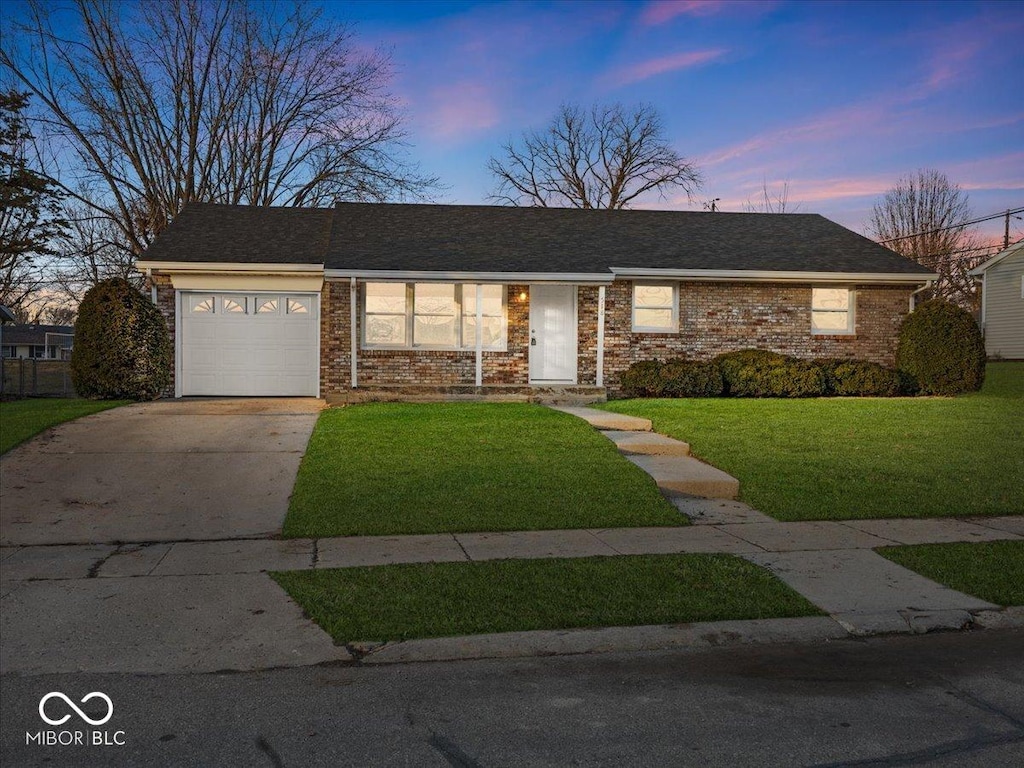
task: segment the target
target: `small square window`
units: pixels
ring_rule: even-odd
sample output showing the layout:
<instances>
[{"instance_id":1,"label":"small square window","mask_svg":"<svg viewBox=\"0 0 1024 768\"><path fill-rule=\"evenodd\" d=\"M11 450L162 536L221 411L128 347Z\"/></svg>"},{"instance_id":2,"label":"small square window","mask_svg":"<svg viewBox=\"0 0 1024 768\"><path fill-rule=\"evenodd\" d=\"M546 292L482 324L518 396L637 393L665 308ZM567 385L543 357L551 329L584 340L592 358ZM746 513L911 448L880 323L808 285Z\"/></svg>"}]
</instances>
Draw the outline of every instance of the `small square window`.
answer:
<instances>
[{"instance_id":1,"label":"small square window","mask_svg":"<svg viewBox=\"0 0 1024 768\"><path fill-rule=\"evenodd\" d=\"M246 314L248 301L246 297L222 297L222 311L226 314Z\"/></svg>"},{"instance_id":2,"label":"small square window","mask_svg":"<svg viewBox=\"0 0 1024 768\"><path fill-rule=\"evenodd\" d=\"M287 314L308 314L310 310L310 302L308 298L298 297L288 297L286 305L287 309Z\"/></svg>"},{"instance_id":3,"label":"small square window","mask_svg":"<svg viewBox=\"0 0 1024 768\"><path fill-rule=\"evenodd\" d=\"M675 284L651 284L635 283L633 287L632 302L632 331L669 333L678 330L678 303L677 288Z\"/></svg>"},{"instance_id":4,"label":"small square window","mask_svg":"<svg viewBox=\"0 0 1024 768\"><path fill-rule=\"evenodd\" d=\"M212 296L198 296L194 295L189 297L189 312L195 314L212 314L215 310L215 298Z\"/></svg>"},{"instance_id":5,"label":"small square window","mask_svg":"<svg viewBox=\"0 0 1024 768\"><path fill-rule=\"evenodd\" d=\"M853 290L848 288L824 287L826 288L812 288L811 313L811 326L812 334L827 335L850 335L855 332L854 317L855 298Z\"/></svg>"}]
</instances>

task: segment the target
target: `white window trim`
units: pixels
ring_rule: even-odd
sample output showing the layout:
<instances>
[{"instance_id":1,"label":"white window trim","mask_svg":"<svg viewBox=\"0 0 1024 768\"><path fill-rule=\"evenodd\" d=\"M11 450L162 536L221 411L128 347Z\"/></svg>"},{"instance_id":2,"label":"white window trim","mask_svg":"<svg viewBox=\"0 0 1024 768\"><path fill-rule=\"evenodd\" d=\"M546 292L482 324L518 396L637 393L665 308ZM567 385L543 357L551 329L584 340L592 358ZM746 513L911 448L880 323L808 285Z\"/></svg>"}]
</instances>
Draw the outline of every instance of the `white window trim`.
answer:
<instances>
[{"instance_id":1,"label":"white window trim","mask_svg":"<svg viewBox=\"0 0 1024 768\"><path fill-rule=\"evenodd\" d=\"M811 287L810 317L811 327L811 334L817 336L851 336L856 335L856 301L857 293L854 288L847 286L827 286L823 285ZM839 310L815 310L813 304L813 293L816 288L831 289L843 289L848 290L847 328L843 330L837 329L818 329L814 327L813 315L814 311L823 312L833 312L839 314Z\"/></svg>"},{"instance_id":2,"label":"white window trim","mask_svg":"<svg viewBox=\"0 0 1024 768\"><path fill-rule=\"evenodd\" d=\"M366 289L360 291L360 345L363 350L418 351L441 351L475 353L475 339L465 340L463 336L464 317L463 312L463 292L466 285L476 285L476 283L460 283L443 282L455 285L456 319L456 343L452 346L414 344L415 309L414 298L414 287L417 282L421 283L429 281L418 280L413 282L404 282L406 293L405 316L406 340L405 344L371 344L366 341L367 322L366 299ZM508 352L508 286L501 283L502 291L502 340L500 345L484 346L482 352ZM366 283L379 283L398 282L388 280L371 280ZM398 314L396 313L378 313L382 314Z\"/></svg>"},{"instance_id":3,"label":"white window trim","mask_svg":"<svg viewBox=\"0 0 1024 768\"><path fill-rule=\"evenodd\" d=\"M631 331L638 333L660 333L665 334L678 333L679 327L679 283L672 281L634 281L630 287L631 319ZM636 320L635 290L637 286L646 286L672 287L672 324L670 328L642 326L637 325Z\"/></svg>"}]
</instances>

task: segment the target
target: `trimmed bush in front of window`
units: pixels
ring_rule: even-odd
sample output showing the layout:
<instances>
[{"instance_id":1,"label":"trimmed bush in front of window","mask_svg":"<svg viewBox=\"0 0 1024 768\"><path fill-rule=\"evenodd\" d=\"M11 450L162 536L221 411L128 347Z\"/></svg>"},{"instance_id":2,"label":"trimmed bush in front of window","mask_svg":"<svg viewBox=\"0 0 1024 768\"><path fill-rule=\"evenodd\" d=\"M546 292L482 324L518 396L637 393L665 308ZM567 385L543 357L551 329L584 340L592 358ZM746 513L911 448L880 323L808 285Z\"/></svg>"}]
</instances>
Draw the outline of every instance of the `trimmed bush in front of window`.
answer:
<instances>
[{"instance_id":1,"label":"trimmed bush in front of window","mask_svg":"<svg viewBox=\"0 0 1024 768\"><path fill-rule=\"evenodd\" d=\"M709 361L694 361L681 359L641 361L632 365L621 375L620 386L628 397L776 397L869 396L883 397L913 395L918 389L915 381L901 372L867 361L834 359L804 360L764 350L749 349L722 354Z\"/></svg>"}]
</instances>

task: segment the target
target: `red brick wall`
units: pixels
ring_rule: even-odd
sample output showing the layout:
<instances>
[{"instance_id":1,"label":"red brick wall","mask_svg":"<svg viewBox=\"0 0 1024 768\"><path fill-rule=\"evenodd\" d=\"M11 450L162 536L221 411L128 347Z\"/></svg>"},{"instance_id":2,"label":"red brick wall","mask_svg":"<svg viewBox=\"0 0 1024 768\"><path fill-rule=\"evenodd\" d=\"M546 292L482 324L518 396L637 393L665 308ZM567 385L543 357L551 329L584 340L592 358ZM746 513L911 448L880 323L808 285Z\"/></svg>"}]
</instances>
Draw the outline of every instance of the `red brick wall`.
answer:
<instances>
[{"instance_id":1,"label":"red brick wall","mask_svg":"<svg viewBox=\"0 0 1024 768\"><path fill-rule=\"evenodd\" d=\"M827 357L858 358L889 365L894 362L899 324L908 311L911 288L899 286L856 286L855 335L812 336L810 314L811 286L785 284L684 282L679 285L679 330L675 333L633 333L631 329L631 281L617 281L609 288L606 306L605 383L614 393L619 374L635 361L649 359L675 357L706 359L721 353L746 348L760 348L804 358Z\"/></svg>"},{"instance_id":2,"label":"red brick wall","mask_svg":"<svg viewBox=\"0 0 1024 768\"><path fill-rule=\"evenodd\" d=\"M357 356L357 373L359 386L393 385L454 386L475 384L475 353L471 350L366 350L360 343ZM349 282L327 281L324 286L321 304L321 396L339 394L350 387ZM506 352L483 352L483 384L488 385L508 384L525 386L528 382L529 327L529 288L525 285L507 285L508 320ZM357 316L356 334L359 339L361 317ZM519 299L520 293L528 294L524 302Z\"/></svg>"},{"instance_id":3,"label":"red brick wall","mask_svg":"<svg viewBox=\"0 0 1024 768\"><path fill-rule=\"evenodd\" d=\"M865 359L889 365L893 364L899 325L908 310L911 287L861 286L856 291L856 334L848 336L818 336L810 334L810 285L686 282L679 286L679 332L666 334L631 332L631 282L619 280L606 288L605 383L614 394L619 374L637 360L681 356L704 360L725 351L754 347L802 357L841 357ZM473 385L475 381L475 360L473 351L364 350L358 349L358 380L360 385L405 384L432 386ZM321 394L325 396L344 392L350 385L349 281L325 281L321 296ZM483 384L528 385L529 327L529 285L508 285L508 344L505 352L483 352ZM597 286L578 287L578 384L596 384ZM151 275L149 283L157 288L157 303L174 341L175 294L168 275Z\"/></svg>"},{"instance_id":4,"label":"red brick wall","mask_svg":"<svg viewBox=\"0 0 1024 768\"><path fill-rule=\"evenodd\" d=\"M176 314L175 293L170 276L161 274L151 274L147 279L144 288L148 294L154 286L157 292L156 305L163 316L167 325L172 346L176 350L176 339L175 318ZM171 379L167 389L162 394L166 397L173 397L175 392L175 380L176 364L171 367Z\"/></svg>"}]
</instances>

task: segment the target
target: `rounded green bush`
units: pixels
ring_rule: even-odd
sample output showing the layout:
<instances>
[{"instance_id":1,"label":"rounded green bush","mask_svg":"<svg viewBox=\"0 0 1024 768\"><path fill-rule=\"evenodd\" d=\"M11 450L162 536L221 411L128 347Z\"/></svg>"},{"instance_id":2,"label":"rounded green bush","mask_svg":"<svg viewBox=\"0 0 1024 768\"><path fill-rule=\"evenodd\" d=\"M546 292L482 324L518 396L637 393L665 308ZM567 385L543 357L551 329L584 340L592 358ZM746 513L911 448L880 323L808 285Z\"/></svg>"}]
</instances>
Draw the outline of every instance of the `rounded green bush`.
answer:
<instances>
[{"instance_id":1,"label":"rounded green bush","mask_svg":"<svg viewBox=\"0 0 1024 768\"><path fill-rule=\"evenodd\" d=\"M722 372L727 395L737 397L808 397L821 396L827 393L827 381L823 369L811 361L807 361L764 350L749 349L718 355L713 361Z\"/></svg>"},{"instance_id":2,"label":"rounded green bush","mask_svg":"<svg viewBox=\"0 0 1024 768\"><path fill-rule=\"evenodd\" d=\"M712 362L691 361L683 359L673 359L666 362L661 369L664 395L668 397L721 397L724 391L724 382L720 369Z\"/></svg>"},{"instance_id":3,"label":"rounded green bush","mask_svg":"<svg viewBox=\"0 0 1024 768\"><path fill-rule=\"evenodd\" d=\"M827 359L816 361L825 373L828 394L838 396L864 396L891 397L905 394L905 387L899 372L872 362L857 360Z\"/></svg>"},{"instance_id":4,"label":"rounded green bush","mask_svg":"<svg viewBox=\"0 0 1024 768\"><path fill-rule=\"evenodd\" d=\"M947 301L933 299L922 303L904 319L900 329L896 361L898 369L914 378L922 394L953 395L980 389L984 381L986 357L983 338L977 323L968 311Z\"/></svg>"},{"instance_id":5,"label":"rounded green bush","mask_svg":"<svg viewBox=\"0 0 1024 768\"><path fill-rule=\"evenodd\" d=\"M122 278L114 278L97 284L86 293L79 307L71 365L72 378L76 392L83 398L149 400L157 398L170 383L173 352L164 318L150 300Z\"/></svg>"},{"instance_id":6,"label":"rounded green bush","mask_svg":"<svg viewBox=\"0 0 1024 768\"><path fill-rule=\"evenodd\" d=\"M632 364L620 377L620 386L626 396L633 397L661 397L664 393L664 381L661 375L663 363L657 360L646 360Z\"/></svg>"}]
</instances>

